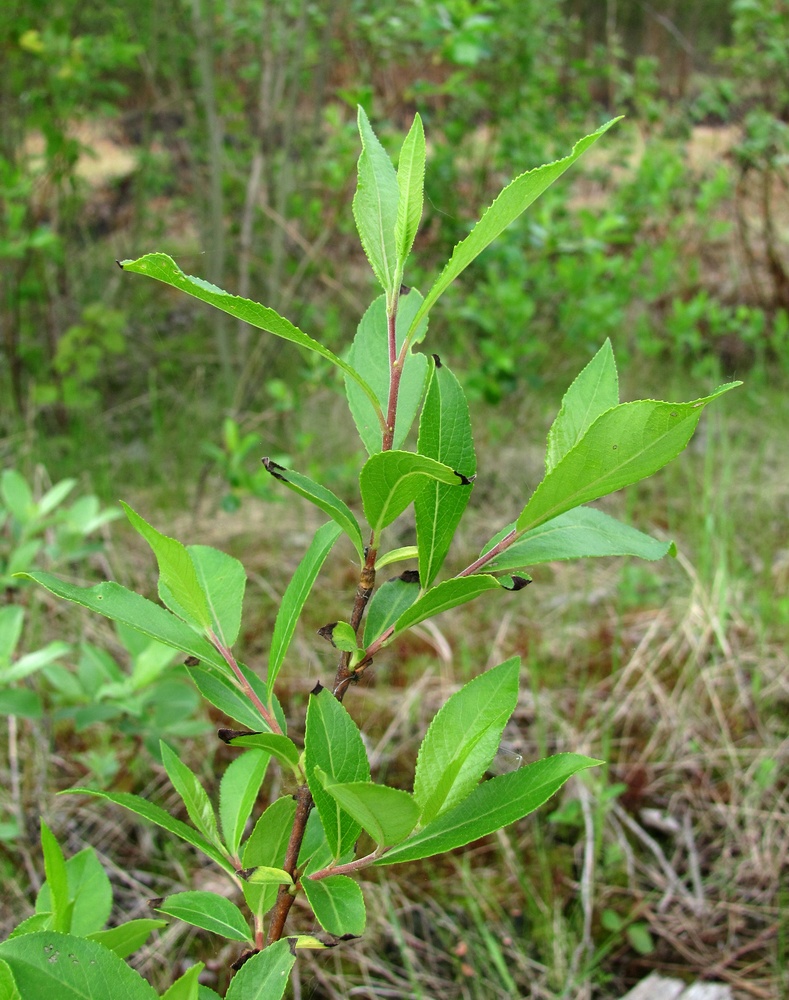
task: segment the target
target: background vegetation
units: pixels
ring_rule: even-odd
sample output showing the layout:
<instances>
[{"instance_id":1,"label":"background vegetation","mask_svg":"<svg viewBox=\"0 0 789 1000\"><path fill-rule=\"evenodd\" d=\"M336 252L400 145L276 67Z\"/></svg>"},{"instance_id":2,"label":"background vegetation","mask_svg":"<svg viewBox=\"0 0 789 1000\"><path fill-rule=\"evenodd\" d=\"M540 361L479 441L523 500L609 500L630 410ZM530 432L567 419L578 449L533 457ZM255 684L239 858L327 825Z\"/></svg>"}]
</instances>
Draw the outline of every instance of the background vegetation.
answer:
<instances>
[{"instance_id":1,"label":"background vegetation","mask_svg":"<svg viewBox=\"0 0 789 1000\"><path fill-rule=\"evenodd\" d=\"M215 741L180 670L125 635L19 586L10 573L36 564L88 579L108 577L150 591L153 567L126 530L109 526L119 496L182 539L242 551L257 591L244 626L250 664L267 643L273 602L291 571L268 554L289 538L296 563L308 514L278 501L258 463L263 454L294 456L345 496L355 458L336 401L339 388L321 365L120 272L113 262L157 248L173 254L184 269L268 304L342 351L373 291L350 215L357 150L354 106L362 102L386 141L421 111L429 138L426 219L416 250L425 272L450 251L500 184L525 168L566 153L576 137L620 111L629 117L479 261L432 321L434 338L473 396L481 439L478 496L509 510L515 487L534 480L549 414L571 376L610 335L620 363L625 398L673 388L677 398L694 398L730 376L747 383L706 419L694 454L612 506L676 541L681 555L656 568L621 563L549 567L502 620L444 620L381 664L357 695L380 768L391 775L447 692L500 650L521 653L532 668L510 743L524 757L571 748L611 761L539 816L437 867L374 875L381 920L362 944L316 959L297 991L315 997L366 996L619 996L651 968L729 981L741 997L778 997L789 988L786 923L789 595L787 412L789 361L789 7L784 0L626 2L581 0L315 1L192 0L180 3L11 0L0 9L0 448L0 565L7 598L0 624L0 706L8 721L0 809L0 861L11 923L29 910L42 865L30 846L41 814L74 854L87 841L102 851L126 917L145 912L145 898L195 886L181 847L105 809L54 799L55 790L86 782L161 798L166 784L155 750L160 734L192 741L194 764L210 782ZM138 960L145 972L208 957L221 987L228 956L176 927ZM328 668L321 646L302 635L303 671L291 679L294 700ZM513 427L531 429L506 462L486 465L486 443L506 458ZM315 402L299 402L303 383L316 387ZM349 586L339 567L329 587Z\"/></svg>"}]
</instances>

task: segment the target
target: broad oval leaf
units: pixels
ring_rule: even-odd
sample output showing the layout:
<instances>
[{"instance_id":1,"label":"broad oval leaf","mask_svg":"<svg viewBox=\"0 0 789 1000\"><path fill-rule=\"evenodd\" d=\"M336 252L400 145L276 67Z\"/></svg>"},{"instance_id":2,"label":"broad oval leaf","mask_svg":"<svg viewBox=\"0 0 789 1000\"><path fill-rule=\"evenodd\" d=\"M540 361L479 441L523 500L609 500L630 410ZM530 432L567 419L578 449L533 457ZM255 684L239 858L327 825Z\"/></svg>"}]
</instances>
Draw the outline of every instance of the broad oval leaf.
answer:
<instances>
[{"instance_id":1,"label":"broad oval leaf","mask_svg":"<svg viewBox=\"0 0 789 1000\"><path fill-rule=\"evenodd\" d=\"M521 819L542 805L573 775L586 768L598 765L603 762L573 753L565 753L535 762L510 773L486 781L479 785L459 804L389 851L373 864L380 866L425 858L463 846Z\"/></svg>"},{"instance_id":2,"label":"broad oval leaf","mask_svg":"<svg viewBox=\"0 0 789 1000\"><path fill-rule=\"evenodd\" d=\"M295 963L295 949L291 950L291 942L286 938L267 947L247 960L233 978L226 994L226 1000L281 1000L287 984L290 971Z\"/></svg>"},{"instance_id":3,"label":"broad oval leaf","mask_svg":"<svg viewBox=\"0 0 789 1000\"><path fill-rule=\"evenodd\" d=\"M594 421L583 437L542 480L516 522L518 532L530 530L573 508L601 497L652 475L674 458L685 448L697 425L704 407L723 393L742 383L737 382L722 386L708 396L689 403L671 403L645 400L622 404L606 411Z\"/></svg>"},{"instance_id":4,"label":"broad oval leaf","mask_svg":"<svg viewBox=\"0 0 789 1000\"><path fill-rule=\"evenodd\" d=\"M302 879L301 885L317 919L324 930L330 934L339 936L352 935L357 937L363 934L366 922L366 913L362 890L354 880L344 875L335 875L319 880L307 878Z\"/></svg>"},{"instance_id":5,"label":"broad oval leaf","mask_svg":"<svg viewBox=\"0 0 789 1000\"><path fill-rule=\"evenodd\" d=\"M370 527L376 535L395 520L414 500L431 480L445 483L455 488L468 490L470 485L465 479L464 475L433 459L410 452L392 450L374 455L365 463L360 474L360 487L365 514Z\"/></svg>"},{"instance_id":6,"label":"broad oval leaf","mask_svg":"<svg viewBox=\"0 0 789 1000\"><path fill-rule=\"evenodd\" d=\"M657 560L676 551L674 543L660 541L594 508L583 506L567 512L525 533L506 549L486 564L485 568L491 571L515 571L546 562L590 557L633 556L648 560ZM491 540L482 552L487 550L512 529L511 524Z\"/></svg>"},{"instance_id":7,"label":"broad oval leaf","mask_svg":"<svg viewBox=\"0 0 789 1000\"><path fill-rule=\"evenodd\" d=\"M187 891L169 895L154 905L155 910L200 928L222 936L230 940L253 943L253 939L246 921L238 907L225 897L209 891Z\"/></svg>"},{"instance_id":8,"label":"broad oval leaf","mask_svg":"<svg viewBox=\"0 0 789 1000\"><path fill-rule=\"evenodd\" d=\"M326 839L335 859L353 846L361 828L324 789L315 767L321 768L332 782L339 783L370 780L370 769L361 733L347 711L328 689L323 688L316 694L311 694L307 712L305 736L305 768L307 780L324 828Z\"/></svg>"},{"instance_id":9,"label":"broad oval leaf","mask_svg":"<svg viewBox=\"0 0 789 1000\"><path fill-rule=\"evenodd\" d=\"M325 789L362 827L379 846L389 846L400 842L411 833L419 819L420 810L412 795L402 790L369 782L332 783L320 768L315 769Z\"/></svg>"},{"instance_id":10,"label":"broad oval leaf","mask_svg":"<svg viewBox=\"0 0 789 1000\"><path fill-rule=\"evenodd\" d=\"M352 366L335 355L328 349L271 309L251 300L231 294L202 279L187 275L180 269L172 258L163 253L149 253L135 260L124 260L118 262L123 270L144 275L159 280L217 308L233 317L318 354L328 360L352 379L369 398L373 406L377 406L377 400L364 379Z\"/></svg>"},{"instance_id":11,"label":"broad oval leaf","mask_svg":"<svg viewBox=\"0 0 789 1000\"><path fill-rule=\"evenodd\" d=\"M424 825L465 798L479 782L497 751L503 730L517 704L520 658L515 657L475 677L449 698L432 720L420 748L417 759L414 783L414 797L420 809L420 822Z\"/></svg>"},{"instance_id":12,"label":"broad oval leaf","mask_svg":"<svg viewBox=\"0 0 789 1000\"><path fill-rule=\"evenodd\" d=\"M48 931L43 931L10 939L0 944L0 957L10 968L22 1000L40 1000L46 996L61 1000L138 1000L156 1000L157 994L143 978L112 951L95 942L72 935Z\"/></svg>"},{"instance_id":13,"label":"broad oval leaf","mask_svg":"<svg viewBox=\"0 0 789 1000\"><path fill-rule=\"evenodd\" d=\"M270 647L268 672L266 682L269 698L294 633L297 621L318 574L326 558L340 535L342 530L336 522L330 521L317 530L306 552L289 583L283 596L276 619Z\"/></svg>"}]
</instances>

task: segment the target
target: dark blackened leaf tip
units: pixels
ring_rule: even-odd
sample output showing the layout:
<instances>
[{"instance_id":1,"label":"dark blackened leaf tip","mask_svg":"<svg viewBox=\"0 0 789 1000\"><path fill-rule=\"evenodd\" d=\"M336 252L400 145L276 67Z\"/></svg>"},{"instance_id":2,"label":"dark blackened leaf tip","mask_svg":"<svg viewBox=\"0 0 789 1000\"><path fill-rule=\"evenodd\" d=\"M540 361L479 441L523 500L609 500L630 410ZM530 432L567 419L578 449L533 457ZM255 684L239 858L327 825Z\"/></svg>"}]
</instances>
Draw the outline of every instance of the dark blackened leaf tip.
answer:
<instances>
[{"instance_id":1,"label":"dark blackened leaf tip","mask_svg":"<svg viewBox=\"0 0 789 1000\"><path fill-rule=\"evenodd\" d=\"M411 290L411 287L404 284L401 284L399 292L399 296L405 296L409 294Z\"/></svg>"},{"instance_id":2,"label":"dark blackened leaf tip","mask_svg":"<svg viewBox=\"0 0 789 1000\"><path fill-rule=\"evenodd\" d=\"M245 730L240 730L224 729L225 728L218 730L217 735L221 740L227 744L230 744L232 740L239 737L257 735L261 733Z\"/></svg>"},{"instance_id":3,"label":"dark blackened leaf tip","mask_svg":"<svg viewBox=\"0 0 789 1000\"><path fill-rule=\"evenodd\" d=\"M334 630L338 623L336 621L326 624L317 630L317 634L328 641L334 646L333 635Z\"/></svg>"},{"instance_id":4,"label":"dark blackened leaf tip","mask_svg":"<svg viewBox=\"0 0 789 1000\"><path fill-rule=\"evenodd\" d=\"M323 686L319 680L309 694L317 696L323 689Z\"/></svg>"},{"instance_id":5,"label":"dark blackened leaf tip","mask_svg":"<svg viewBox=\"0 0 789 1000\"><path fill-rule=\"evenodd\" d=\"M289 949L292 956L296 957L297 953L297 938L287 938Z\"/></svg>"},{"instance_id":6,"label":"dark blackened leaf tip","mask_svg":"<svg viewBox=\"0 0 789 1000\"><path fill-rule=\"evenodd\" d=\"M188 656L184 662L184 665L188 667L194 667L198 666L200 662L199 658L192 656Z\"/></svg>"},{"instance_id":7,"label":"dark blackened leaf tip","mask_svg":"<svg viewBox=\"0 0 789 1000\"><path fill-rule=\"evenodd\" d=\"M123 270L124 270L123 262L117 259L116 258L116 263L122 271Z\"/></svg>"},{"instance_id":8,"label":"dark blackened leaf tip","mask_svg":"<svg viewBox=\"0 0 789 1000\"><path fill-rule=\"evenodd\" d=\"M409 569L400 574L396 579L409 584L414 583L419 584L420 580L419 571L417 570Z\"/></svg>"},{"instance_id":9,"label":"dark blackened leaf tip","mask_svg":"<svg viewBox=\"0 0 789 1000\"><path fill-rule=\"evenodd\" d=\"M165 900L166 897L155 897L147 900L147 904L150 908L155 909L159 908Z\"/></svg>"},{"instance_id":10,"label":"dark blackened leaf tip","mask_svg":"<svg viewBox=\"0 0 789 1000\"><path fill-rule=\"evenodd\" d=\"M432 355L436 368L439 369L443 366L439 355L434 353Z\"/></svg>"},{"instance_id":11,"label":"dark blackened leaf tip","mask_svg":"<svg viewBox=\"0 0 789 1000\"><path fill-rule=\"evenodd\" d=\"M459 477L461 481L461 485L472 485L476 478L476 474L468 477L456 470L453 470L455 475Z\"/></svg>"},{"instance_id":12,"label":"dark blackened leaf tip","mask_svg":"<svg viewBox=\"0 0 789 1000\"><path fill-rule=\"evenodd\" d=\"M512 586L505 586L506 589L512 592L516 592L523 589L532 582L531 578L518 576L511 576Z\"/></svg>"},{"instance_id":13,"label":"dark blackened leaf tip","mask_svg":"<svg viewBox=\"0 0 789 1000\"><path fill-rule=\"evenodd\" d=\"M288 471L283 467L268 457L263 457L262 463L267 471L276 479L287 483L286 477L280 473Z\"/></svg>"},{"instance_id":14,"label":"dark blackened leaf tip","mask_svg":"<svg viewBox=\"0 0 789 1000\"><path fill-rule=\"evenodd\" d=\"M248 868L235 870L235 874L242 879L247 880L256 870L255 866Z\"/></svg>"},{"instance_id":15,"label":"dark blackened leaf tip","mask_svg":"<svg viewBox=\"0 0 789 1000\"><path fill-rule=\"evenodd\" d=\"M247 950L242 953L236 961L232 963L231 967L235 972L239 971L244 964L257 953L259 953L259 948L254 950Z\"/></svg>"}]
</instances>

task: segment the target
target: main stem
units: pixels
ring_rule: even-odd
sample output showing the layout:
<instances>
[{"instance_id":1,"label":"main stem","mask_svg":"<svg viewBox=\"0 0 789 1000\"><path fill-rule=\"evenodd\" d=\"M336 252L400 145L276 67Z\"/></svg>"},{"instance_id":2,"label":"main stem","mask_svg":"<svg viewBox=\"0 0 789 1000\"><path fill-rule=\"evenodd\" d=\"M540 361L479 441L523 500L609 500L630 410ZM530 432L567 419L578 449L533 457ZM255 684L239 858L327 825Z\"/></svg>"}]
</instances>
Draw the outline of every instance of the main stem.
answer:
<instances>
[{"instance_id":1,"label":"main stem","mask_svg":"<svg viewBox=\"0 0 789 1000\"><path fill-rule=\"evenodd\" d=\"M406 348L398 357L396 339L396 319L398 298L396 294L391 312L387 314L387 325L390 378L386 423L382 439L382 451L392 450L399 392ZM373 532L365 552L365 559L361 570L350 618L351 628L358 633L366 607L374 588L378 540ZM306 784L299 787L295 795L297 806L283 868L295 879L297 863L313 801L309 788ZM293 888L282 885L279 890L269 926L267 944L272 944L282 937L286 920L294 899ZM351 653L343 652L338 665L333 688L334 695L341 703L351 682L355 677L355 671L350 669ZM357 864L352 861L346 870L356 870Z\"/></svg>"}]
</instances>

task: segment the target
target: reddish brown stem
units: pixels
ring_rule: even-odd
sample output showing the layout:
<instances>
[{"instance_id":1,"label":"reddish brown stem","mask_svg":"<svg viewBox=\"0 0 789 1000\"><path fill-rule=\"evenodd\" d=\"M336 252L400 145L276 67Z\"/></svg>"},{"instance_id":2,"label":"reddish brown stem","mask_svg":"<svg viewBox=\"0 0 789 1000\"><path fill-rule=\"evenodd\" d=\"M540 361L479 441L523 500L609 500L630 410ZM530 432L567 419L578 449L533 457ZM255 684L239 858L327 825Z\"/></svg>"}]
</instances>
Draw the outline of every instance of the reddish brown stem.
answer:
<instances>
[{"instance_id":1,"label":"reddish brown stem","mask_svg":"<svg viewBox=\"0 0 789 1000\"><path fill-rule=\"evenodd\" d=\"M295 795L297 807L290 835L283 868L289 875L294 876L307 823L313 803L312 797L307 785L301 785ZM287 917L295 897L291 892L289 886L283 885L279 890L269 926L267 944L272 944L281 938Z\"/></svg>"}]
</instances>

